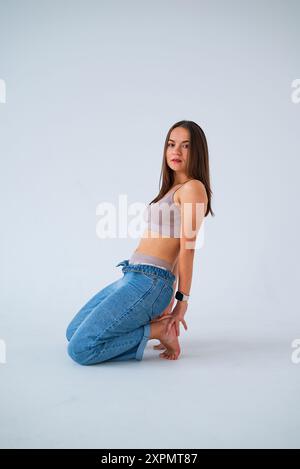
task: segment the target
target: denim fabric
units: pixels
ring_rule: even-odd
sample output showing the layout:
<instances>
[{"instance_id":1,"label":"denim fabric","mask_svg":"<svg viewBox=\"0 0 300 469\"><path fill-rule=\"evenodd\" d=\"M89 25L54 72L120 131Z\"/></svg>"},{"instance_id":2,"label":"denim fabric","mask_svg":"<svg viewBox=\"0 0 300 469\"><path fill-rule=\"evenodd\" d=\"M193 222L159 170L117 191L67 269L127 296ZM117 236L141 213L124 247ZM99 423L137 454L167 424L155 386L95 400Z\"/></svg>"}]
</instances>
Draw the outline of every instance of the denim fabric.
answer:
<instances>
[{"instance_id":1,"label":"denim fabric","mask_svg":"<svg viewBox=\"0 0 300 469\"><path fill-rule=\"evenodd\" d=\"M145 347L150 336L150 321L161 314L171 301L173 294L173 284L176 276L170 271L155 266L143 264L130 264L129 260L123 260L115 267L122 266L123 276L102 289L91 298L77 313L67 328L66 335L68 342L68 354L76 362L82 365L90 365L108 361L121 361L133 359L142 360Z\"/></svg>"}]
</instances>

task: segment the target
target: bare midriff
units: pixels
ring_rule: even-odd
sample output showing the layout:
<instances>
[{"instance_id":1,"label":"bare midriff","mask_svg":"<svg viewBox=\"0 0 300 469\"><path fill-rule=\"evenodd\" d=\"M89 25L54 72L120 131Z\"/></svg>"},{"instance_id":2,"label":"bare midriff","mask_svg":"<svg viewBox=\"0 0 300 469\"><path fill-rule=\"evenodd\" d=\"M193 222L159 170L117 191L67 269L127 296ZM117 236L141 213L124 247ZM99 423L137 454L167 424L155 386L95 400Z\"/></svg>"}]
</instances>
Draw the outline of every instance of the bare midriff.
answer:
<instances>
[{"instance_id":1,"label":"bare midriff","mask_svg":"<svg viewBox=\"0 0 300 469\"><path fill-rule=\"evenodd\" d=\"M180 247L180 241L181 241L179 237L174 237L164 236L158 233L153 232L146 228L135 251L144 254L155 257L160 258L166 261L174 267L179 255ZM177 190L173 197L173 202L180 208L180 200L179 195Z\"/></svg>"},{"instance_id":2,"label":"bare midriff","mask_svg":"<svg viewBox=\"0 0 300 469\"><path fill-rule=\"evenodd\" d=\"M157 257L166 260L169 264L174 265L178 256L180 247L180 238L173 238L159 235L158 233L150 231L146 229L143 234L140 241L138 246L135 252L139 252L145 254Z\"/></svg>"},{"instance_id":3,"label":"bare midriff","mask_svg":"<svg viewBox=\"0 0 300 469\"><path fill-rule=\"evenodd\" d=\"M138 246L135 251L144 254L157 257L167 261L170 265L174 266L178 256L180 248L180 238L177 238L166 236L161 235L146 228L142 235ZM173 201L178 206L180 206L180 201L175 193Z\"/></svg>"}]
</instances>

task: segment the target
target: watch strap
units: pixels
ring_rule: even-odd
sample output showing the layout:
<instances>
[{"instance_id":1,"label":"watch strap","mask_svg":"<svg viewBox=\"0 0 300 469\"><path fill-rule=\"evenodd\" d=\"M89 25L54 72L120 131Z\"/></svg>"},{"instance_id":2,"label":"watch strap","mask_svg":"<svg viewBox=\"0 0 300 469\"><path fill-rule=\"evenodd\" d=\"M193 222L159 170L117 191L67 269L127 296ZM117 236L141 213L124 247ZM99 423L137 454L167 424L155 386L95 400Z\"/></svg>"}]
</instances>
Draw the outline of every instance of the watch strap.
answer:
<instances>
[{"instance_id":1,"label":"watch strap","mask_svg":"<svg viewBox=\"0 0 300 469\"><path fill-rule=\"evenodd\" d=\"M180 301L188 301L190 296L191 295L186 295L178 290L175 295L175 298Z\"/></svg>"}]
</instances>

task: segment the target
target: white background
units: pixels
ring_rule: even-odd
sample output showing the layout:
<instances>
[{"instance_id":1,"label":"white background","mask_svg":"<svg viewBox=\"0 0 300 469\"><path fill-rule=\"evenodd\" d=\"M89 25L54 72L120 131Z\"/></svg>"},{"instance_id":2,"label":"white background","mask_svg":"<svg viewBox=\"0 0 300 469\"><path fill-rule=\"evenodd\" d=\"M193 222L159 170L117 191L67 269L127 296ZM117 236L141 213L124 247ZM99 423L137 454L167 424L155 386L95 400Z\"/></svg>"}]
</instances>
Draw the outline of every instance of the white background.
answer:
<instances>
[{"instance_id":1,"label":"white background","mask_svg":"<svg viewBox=\"0 0 300 469\"><path fill-rule=\"evenodd\" d=\"M293 339L300 338L299 299L299 135L300 103L292 102L292 81L300 77L299 56L299 2L295 0L219 1L31 1L1 0L0 5L0 78L6 83L6 102L0 104L1 272L0 339L6 343L6 363L0 364L0 446L4 448L158 448L299 447L300 433L299 417L300 366L291 361ZM149 341L142 361L106 363L90 367L79 366L67 356L65 330L72 317L93 294L122 275L117 263L129 258L139 239L99 239L96 234L96 206L103 201L117 204L119 195L127 194L129 203L148 203L158 192L164 139L170 126L181 119L193 120L202 127L208 139L214 216L205 219L205 241L195 256L190 305L186 316L188 331L181 330L182 353L178 361L161 360Z\"/></svg>"}]
</instances>

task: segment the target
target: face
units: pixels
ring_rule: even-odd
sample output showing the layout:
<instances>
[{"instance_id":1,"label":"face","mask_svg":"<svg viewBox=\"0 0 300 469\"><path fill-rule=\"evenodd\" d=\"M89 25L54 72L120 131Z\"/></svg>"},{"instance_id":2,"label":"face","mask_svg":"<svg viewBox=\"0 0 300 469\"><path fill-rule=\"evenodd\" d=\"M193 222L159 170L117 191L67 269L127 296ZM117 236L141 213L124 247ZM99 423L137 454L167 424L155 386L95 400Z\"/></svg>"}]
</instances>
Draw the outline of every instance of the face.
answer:
<instances>
[{"instance_id":1,"label":"face","mask_svg":"<svg viewBox=\"0 0 300 469\"><path fill-rule=\"evenodd\" d=\"M190 139L189 130L181 127L176 127L178 128L173 129L169 137L167 148L166 157L168 166L179 175L180 174L184 175L187 165L187 161L189 153L190 145Z\"/></svg>"}]
</instances>

